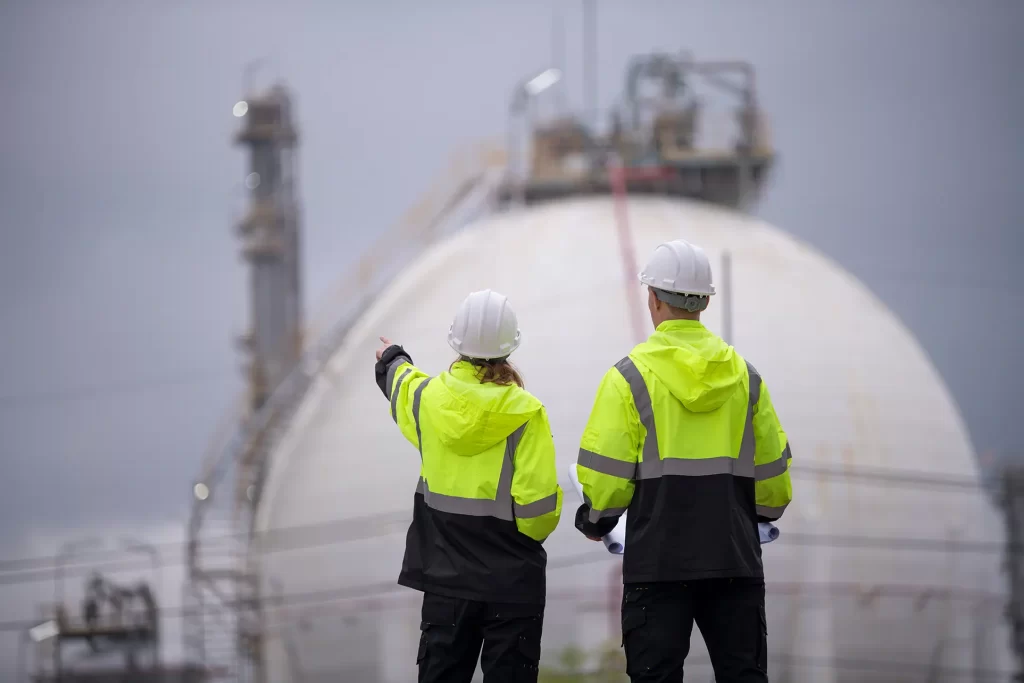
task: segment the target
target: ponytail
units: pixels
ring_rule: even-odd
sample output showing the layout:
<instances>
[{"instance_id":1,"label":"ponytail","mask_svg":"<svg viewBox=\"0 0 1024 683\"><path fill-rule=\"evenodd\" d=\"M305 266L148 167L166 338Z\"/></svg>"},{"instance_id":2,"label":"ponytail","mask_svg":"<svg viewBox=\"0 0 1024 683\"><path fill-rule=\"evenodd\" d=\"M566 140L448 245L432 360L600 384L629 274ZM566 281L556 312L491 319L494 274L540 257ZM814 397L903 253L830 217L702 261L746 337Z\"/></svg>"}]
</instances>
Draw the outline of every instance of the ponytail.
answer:
<instances>
[{"instance_id":1,"label":"ponytail","mask_svg":"<svg viewBox=\"0 0 1024 683\"><path fill-rule=\"evenodd\" d=\"M474 366L477 371L477 376L481 383L491 383L503 386L515 384L522 388L526 388L523 379L519 372L506 358L491 360L484 360L461 357L452 363L452 367L458 362L462 361L467 362Z\"/></svg>"}]
</instances>

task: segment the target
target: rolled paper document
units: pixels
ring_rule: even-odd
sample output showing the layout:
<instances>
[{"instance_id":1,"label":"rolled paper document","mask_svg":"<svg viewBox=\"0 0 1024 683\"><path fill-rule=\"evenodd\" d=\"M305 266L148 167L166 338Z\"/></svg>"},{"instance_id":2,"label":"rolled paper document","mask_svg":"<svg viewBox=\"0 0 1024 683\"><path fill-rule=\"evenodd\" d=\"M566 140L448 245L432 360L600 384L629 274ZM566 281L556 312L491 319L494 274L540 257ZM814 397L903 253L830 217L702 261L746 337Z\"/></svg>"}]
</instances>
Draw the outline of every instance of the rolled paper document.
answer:
<instances>
[{"instance_id":1,"label":"rolled paper document","mask_svg":"<svg viewBox=\"0 0 1024 683\"><path fill-rule=\"evenodd\" d=\"M610 553L620 555L624 553L626 522L627 513L624 512L620 517L614 529L603 537L602 540L605 546ZM582 486L578 478L575 464L571 464L569 470L569 474L571 482L576 490L581 502L585 502Z\"/></svg>"},{"instance_id":2,"label":"rolled paper document","mask_svg":"<svg viewBox=\"0 0 1024 683\"><path fill-rule=\"evenodd\" d=\"M762 544L770 543L778 538L780 534L779 529L771 523L759 523L758 527L760 542Z\"/></svg>"},{"instance_id":3,"label":"rolled paper document","mask_svg":"<svg viewBox=\"0 0 1024 683\"><path fill-rule=\"evenodd\" d=\"M625 543L626 511L620 517L618 522L611 532L610 532L601 539L610 553L623 555Z\"/></svg>"},{"instance_id":4,"label":"rolled paper document","mask_svg":"<svg viewBox=\"0 0 1024 683\"><path fill-rule=\"evenodd\" d=\"M620 555L624 553L627 512L624 512L611 532L601 538L609 553ZM776 526L770 523L758 523L759 540L761 544L769 543L779 538L780 532ZM571 464L569 470L569 477L579 497L581 502L585 502L582 486L578 478L575 464Z\"/></svg>"}]
</instances>

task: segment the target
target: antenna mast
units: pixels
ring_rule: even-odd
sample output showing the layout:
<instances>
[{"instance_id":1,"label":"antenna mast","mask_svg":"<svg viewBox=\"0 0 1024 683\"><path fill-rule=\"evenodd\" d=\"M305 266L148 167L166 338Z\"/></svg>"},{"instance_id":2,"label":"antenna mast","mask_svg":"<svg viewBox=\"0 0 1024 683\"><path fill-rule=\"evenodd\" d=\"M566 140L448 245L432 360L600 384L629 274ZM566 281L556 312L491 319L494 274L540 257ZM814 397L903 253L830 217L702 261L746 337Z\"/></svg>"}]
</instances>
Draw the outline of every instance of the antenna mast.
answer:
<instances>
[{"instance_id":1,"label":"antenna mast","mask_svg":"<svg viewBox=\"0 0 1024 683\"><path fill-rule=\"evenodd\" d=\"M552 19L552 48L551 63L553 67L558 69L564 78L566 71L565 37L564 22L561 10L556 3ZM559 87L554 94L558 116L564 115L566 111L566 95L564 87Z\"/></svg>"},{"instance_id":2,"label":"antenna mast","mask_svg":"<svg viewBox=\"0 0 1024 683\"><path fill-rule=\"evenodd\" d=\"M583 11L583 35L584 109L584 121L593 127L598 124L597 93L597 62L596 25L596 5L595 0L584 0Z\"/></svg>"}]
</instances>

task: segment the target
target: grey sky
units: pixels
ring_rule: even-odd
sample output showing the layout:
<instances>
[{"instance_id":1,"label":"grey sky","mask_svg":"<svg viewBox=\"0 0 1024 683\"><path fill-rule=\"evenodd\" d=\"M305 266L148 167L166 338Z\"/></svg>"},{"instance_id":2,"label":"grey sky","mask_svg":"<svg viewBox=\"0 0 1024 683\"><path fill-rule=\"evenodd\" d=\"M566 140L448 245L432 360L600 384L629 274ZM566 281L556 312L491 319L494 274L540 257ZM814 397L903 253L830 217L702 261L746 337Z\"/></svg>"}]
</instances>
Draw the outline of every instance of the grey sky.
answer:
<instances>
[{"instance_id":1,"label":"grey sky","mask_svg":"<svg viewBox=\"0 0 1024 683\"><path fill-rule=\"evenodd\" d=\"M259 82L283 76L295 94L302 136L300 179L304 210L307 299L313 306L360 250L414 201L457 146L485 136L501 137L512 83L549 62L551 8L564 7L569 104L580 104L580 2L568 2L185 2L9 1L0 4L0 320L0 458L0 548L9 548L30 534L124 522L161 524L184 519L190 485L212 430L242 385L232 341L246 324L245 274L231 227L242 206L243 154L230 143L245 62L269 57ZM647 50L689 48L700 58L746 58L757 66L762 105L770 115L781 161L759 213L835 258L870 285L914 331L952 389L979 450L1015 448L1015 422L1024 409L1017 373L1024 304L1024 274L1016 265L1024 253L1024 151L1022 82L1024 6L1016 0L815 0L598 3L600 92L603 107L620 92L627 57Z\"/></svg>"}]
</instances>

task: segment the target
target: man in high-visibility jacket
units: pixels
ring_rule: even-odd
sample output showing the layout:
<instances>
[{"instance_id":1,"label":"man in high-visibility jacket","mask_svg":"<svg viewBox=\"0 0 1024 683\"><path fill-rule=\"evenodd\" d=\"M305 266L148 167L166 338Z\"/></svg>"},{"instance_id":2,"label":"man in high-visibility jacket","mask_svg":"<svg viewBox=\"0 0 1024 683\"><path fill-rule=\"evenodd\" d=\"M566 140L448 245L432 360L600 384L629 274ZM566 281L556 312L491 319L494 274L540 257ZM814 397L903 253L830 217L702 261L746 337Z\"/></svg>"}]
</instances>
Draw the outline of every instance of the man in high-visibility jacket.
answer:
<instances>
[{"instance_id":1,"label":"man in high-visibility jacket","mask_svg":"<svg viewBox=\"0 0 1024 683\"><path fill-rule=\"evenodd\" d=\"M460 358L446 371L432 378L414 366L408 352L382 338L375 371L378 384L390 404L390 414L405 437L420 451L421 467L399 584L424 592L418 665L420 683L470 683L479 657L486 683L536 683L546 590L546 553L542 544L559 522L563 494L557 482L554 445L544 405L524 389L521 377L507 359L521 342L516 317L504 296L488 290L471 294L461 305L447 339Z\"/></svg>"},{"instance_id":2,"label":"man in high-visibility jacket","mask_svg":"<svg viewBox=\"0 0 1024 683\"><path fill-rule=\"evenodd\" d=\"M648 306L656 331L603 376L582 441L576 470L587 502L577 510L576 527L590 539L600 540L627 510L623 574L622 627L628 674L633 682L681 682L693 624L697 623L709 650L717 683L767 682L767 630L758 521L778 521L792 497L789 442L773 407L768 388L753 366L698 320L714 292L709 260L701 248L679 240L660 245L639 276L648 289Z\"/></svg>"}]
</instances>

